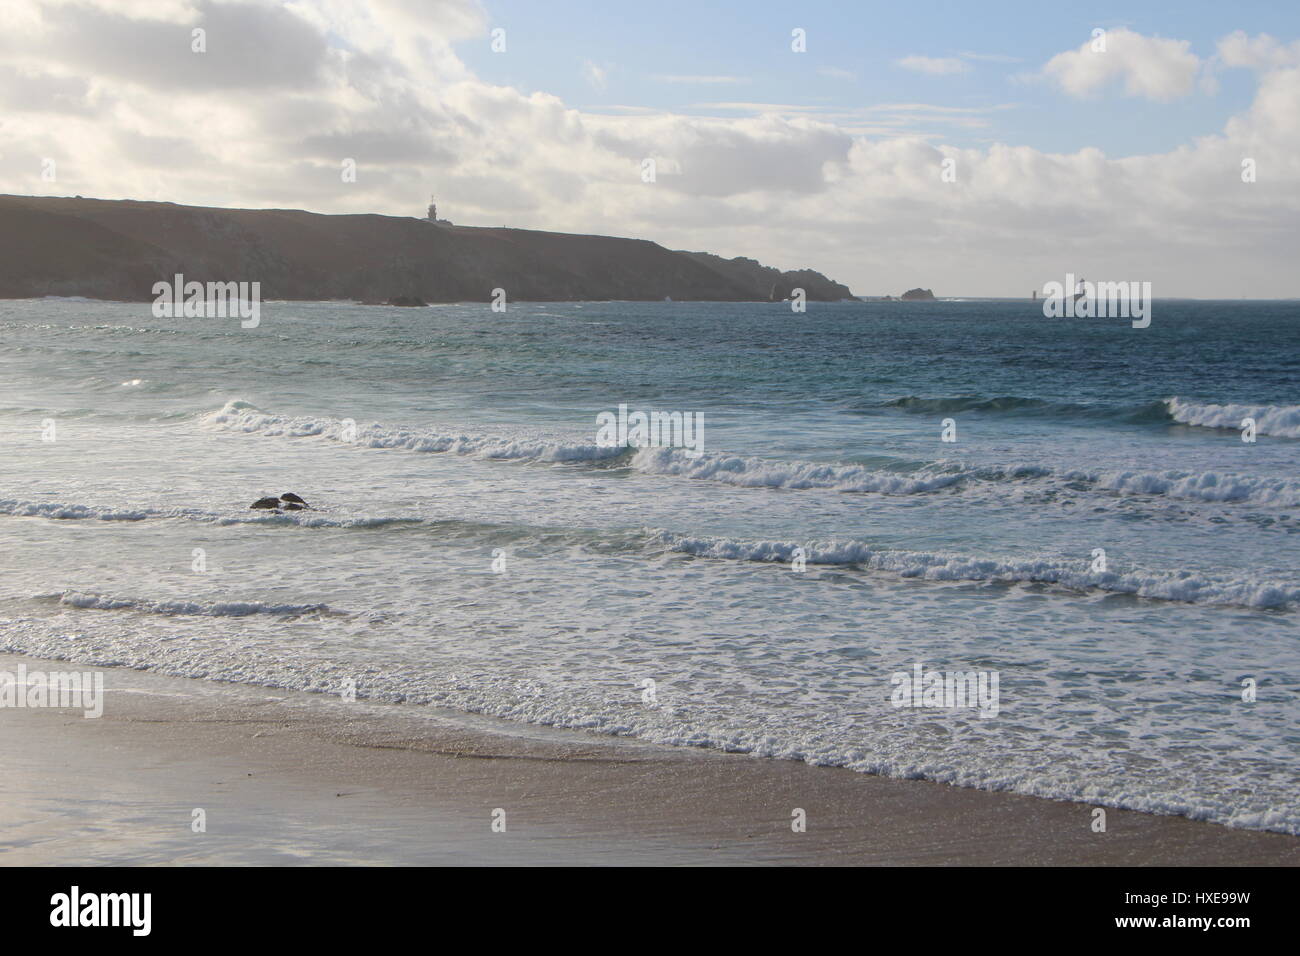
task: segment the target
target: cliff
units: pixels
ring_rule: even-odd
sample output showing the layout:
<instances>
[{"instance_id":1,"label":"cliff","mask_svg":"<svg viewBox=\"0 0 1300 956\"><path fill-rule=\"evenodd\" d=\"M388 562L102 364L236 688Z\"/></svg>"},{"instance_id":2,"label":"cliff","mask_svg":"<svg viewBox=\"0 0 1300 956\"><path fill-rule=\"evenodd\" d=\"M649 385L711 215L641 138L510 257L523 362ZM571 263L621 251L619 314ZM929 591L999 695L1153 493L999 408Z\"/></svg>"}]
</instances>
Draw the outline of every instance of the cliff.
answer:
<instances>
[{"instance_id":1,"label":"cliff","mask_svg":"<svg viewBox=\"0 0 1300 956\"><path fill-rule=\"evenodd\" d=\"M55 295L139 301L153 300L152 284L181 272L188 281L260 281L262 299L347 299L379 301L405 296L431 302L490 301L493 288L503 288L511 301L638 300L770 301L801 285L811 300L850 298L849 289L811 271L781 273L748 260L672 251L644 240L511 229L435 225L420 219L371 215L321 215L298 210L256 210L182 206L170 203L42 197L0 196L0 299Z\"/></svg>"},{"instance_id":2,"label":"cliff","mask_svg":"<svg viewBox=\"0 0 1300 956\"><path fill-rule=\"evenodd\" d=\"M759 293L756 297L764 300L779 301L789 298L794 288L804 288L807 299L814 301L837 301L855 298L847 287L811 270L801 270L782 272L772 267L767 267L752 259L740 257L729 260L709 253L693 252L685 254L738 283Z\"/></svg>"}]
</instances>

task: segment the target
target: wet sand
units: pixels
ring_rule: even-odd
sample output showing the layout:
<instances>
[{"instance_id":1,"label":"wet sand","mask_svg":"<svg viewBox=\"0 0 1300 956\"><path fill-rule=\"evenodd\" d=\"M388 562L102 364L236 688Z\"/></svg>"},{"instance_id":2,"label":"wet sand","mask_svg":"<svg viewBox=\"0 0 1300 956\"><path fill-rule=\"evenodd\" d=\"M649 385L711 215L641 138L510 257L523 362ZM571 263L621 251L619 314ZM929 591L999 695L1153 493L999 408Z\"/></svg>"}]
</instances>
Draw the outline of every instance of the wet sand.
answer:
<instances>
[{"instance_id":1,"label":"wet sand","mask_svg":"<svg viewBox=\"0 0 1300 956\"><path fill-rule=\"evenodd\" d=\"M74 710L0 708L0 746L7 759L0 780L0 863L12 865L473 864L502 865L583 864L1158 865L1300 865L1300 838L1108 808L1106 833L1092 832L1092 806L859 774L852 771L519 725L421 707L353 702L308 694L169 677L125 669L95 668L105 674L104 716L87 720ZM92 670L83 666L0 654L0 671ZM806 832L791 830L794 809L806 811ZM206 832L194 832L195 810L203 810Z\"/></svg>"}]
</instances>

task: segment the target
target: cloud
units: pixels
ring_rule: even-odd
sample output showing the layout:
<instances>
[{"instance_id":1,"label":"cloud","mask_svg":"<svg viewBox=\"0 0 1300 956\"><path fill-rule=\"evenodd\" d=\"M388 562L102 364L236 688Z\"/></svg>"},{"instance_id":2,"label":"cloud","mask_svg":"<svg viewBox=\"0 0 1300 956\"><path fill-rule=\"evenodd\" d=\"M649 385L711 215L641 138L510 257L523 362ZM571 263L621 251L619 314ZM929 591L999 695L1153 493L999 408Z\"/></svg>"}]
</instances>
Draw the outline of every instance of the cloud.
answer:
<instances>
[{"instance_id":1,"label":"cloud","mask_svg":"<svg viewBox=\"0 0 1300 956\"><path fill-rule=\"evenodd\" d=\"M631 159L658 154L672 158L667 174L660 163L659 184L688 196L727 197L751 193L782 194L810 194L825 191L824 167L846 162L853 138L831 125L814 120L767 115L743 120L721 120L666 117L641 122L635 130L629 127L604 132L601 142Z\"/></svg>"},{"instance_id":2,"label":"cloud","mask_svg":"<svg viewBox=\"0 0 1300 956\"><path fill-rule=\"evenodd\" d=\"M1266 33L1251 38L1244 31L1238 30L1221 39L1217 46L1219 61L1226 66L1264 70L1300 64L1300 41L1285 45Z\"/></svg>"},{"instance_id":3,"label":"cloud","mask_svg":"<svg viewBox=\"0 0 1300 956\"><path fill-rule=\"evenodd\" d=\"M0 192L153 199L196 204L422 216L430 192L455 222L644 237L668 246L751 256L786 269L811 265L863 292L898 292L917 285L970 295L1022 294L1069 269L1092 277L1152 281L1157 295L1296 295L1294 262L1300 250L1300 65L1291 46L1267 36L1228 35L1218 46L1221 65L1251 69L1257 88L1252 103L1217 130L1162 154L1113 159L1093 148L1062 155L999 142L963 149L948 145L945 131L986 123L1017 104L895 102L863 106L756 103L697 104L712 116L631 107L582 112L547 92L527 93L476 77L456 55L457 42L485 43L490 23L474 0L304 0L242 3L86 2L83 22L104 28L105 48L96 49L66 2L8 0L0 45ZM1139 71L1138 96L1181 89L1186 45L1131 35L1177 66L1159 83ZM232 60L199 64L188 51L189 29L209 23L209 50ZM1125 30L1109 34L1108 62L1129 63ZM284 40L287 62L261 65L252 59ZM260 37L232 36L222 24L258 25ZM42 159L57 159L58 182L40 179ZM657 182L642 182L641 161L657 158ZM1130 83L1132 68L1106 73L1101 83ZM955 161L956 183L939 178L944 159ZM340 164L356 159L356 182L343 181ZM1245 158L1256 163L1257 182L1240 179ZM1098 89L1096 78L1084 76L1081 91ZM169 47L179 36L184 57Z\"/></svg>"},{"instance_id":4,"label":"cloud","mask_svg":"<svg viewBox=\"0 0 1300 956\"><path fill-rule=\"evenodd\" d=\"M84 77L54 75L30 69L21 70L0 64L0 107L12 111L58 114L71 113L92 115L95 109L91 95L91 83Z\"/></svg>"},{"instance_id":5,"label":"cloud","mask_svg":"<svg viewBox=\"0 0 1300 956\"><path fill-rule=\"evenodd\" d=\"M924 56L915 55L902 58L896 61L897 65L909 70L934 75L945 75L965 72L969 69L968 64L957 58L933 58Z\"/></svg>"},{"instance_id":6,"label":"cloud","mask_svg":"<svg viewBox=\"0 0 1300 956\"><path fill-rule=\"evenodd\" d=\"M26 36L9 30L0 47L10 62L42 64L57 59L64 69L145 86L211 90L228 89L308 88L315 86L329 65L329 49L320 30L285 8L254 3L228 4L198 2L182 20L183 9L173 4L135 3L119 9L109 5L55 3L39 7L38 27ZM194 52L194 29L203 30L206 52Z\"/></svg>"},{"instance_id":7,"label":"cloud","mask_svg":"<svg viewBox=\"0 0 1300 956\"><path fill-rule=\"evenodd\" d=\"M608 69L587 59L583 65L583 73L584 77L591 86L598 90L603 90L607 84Z\"/></svg>"},{"instance_id":8,"label":"cloud","mask_svg":"<svg viewBox=\"0 0 1300 956\"><path fill-rule=\"evenodd\" d=\"M1065 92L1076 97L1087 96L1116 81L1123 81L1126 94L1158 101L1168 101L1188 94L1192 89L1202 61L1190 51L1190 42L1142 35L1121 27L1107 31L1103 36L1085 42L1078 49L1057 54L1043 67L1043 74L1058 83Z\"/></svg>"},{"instance_id":9,"label":"cloud","mask_svg":"<svg viewBox=\"0 0 1300 956\"><path fill-rule=\"evenodd\" d=\"M854 80L858 77L851 71L834 67L823 66L818 68L818 73L831 78L845 80Z\"/></svg>"}]
</instances>

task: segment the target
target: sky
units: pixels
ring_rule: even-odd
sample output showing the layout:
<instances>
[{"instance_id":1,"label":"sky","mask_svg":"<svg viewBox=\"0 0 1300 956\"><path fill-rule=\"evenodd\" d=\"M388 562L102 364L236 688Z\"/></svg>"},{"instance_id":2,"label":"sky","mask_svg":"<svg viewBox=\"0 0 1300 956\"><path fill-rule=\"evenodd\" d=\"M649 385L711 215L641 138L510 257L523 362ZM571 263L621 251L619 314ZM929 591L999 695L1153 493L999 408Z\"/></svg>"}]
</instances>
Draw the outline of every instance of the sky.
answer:
<instances>
[{"instance_id":1,"label":"sky","mask_svg":"<svg viewBox=\"0 0 1300 956\"><path fill-rule=\"evenodd\" d=\"M1098 281L1150 281L1155 296L1286 297L1300 295L1300 3L1272 2L877 2L466 0L0 0L0 192L162 200L190 204L419 216L435 194L440 215L464 225L496 225L649 238L668 247L747 256L783 269L814 268L863 295L897 294L919 285L941 296L1024 295L1071 272Z\"/></svg>"}]
</instances>

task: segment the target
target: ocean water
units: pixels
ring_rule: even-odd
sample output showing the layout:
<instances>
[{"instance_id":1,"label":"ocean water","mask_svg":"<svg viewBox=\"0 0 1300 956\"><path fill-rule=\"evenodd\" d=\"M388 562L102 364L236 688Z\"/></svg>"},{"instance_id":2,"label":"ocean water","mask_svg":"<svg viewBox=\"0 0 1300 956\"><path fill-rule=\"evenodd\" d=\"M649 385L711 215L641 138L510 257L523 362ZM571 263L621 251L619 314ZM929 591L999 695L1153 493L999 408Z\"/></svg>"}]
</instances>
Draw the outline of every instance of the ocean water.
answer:
<instances>
[{"instance_id":1,"label":"ocean water","mask_svg":"<svg viewBox=\"0 0 1300 956\"><path fill-rule=\"evenodd\" d=\"M0 648L32 655L336 694L351 680L358 695L544 724L1300 833L1300 302L1156 302L1150 329L1132 329L1127 320L1046 319L1032 302L814 303L802 316L779 304L611 303L464 305L403 309L331 303L266 303L256 330L231 319L155 319L148 305L50 299L0 303ZM703 449L609 447L597 443L597 414L619 408L703 414ZM893 674L925 669L998 673L999 709L895 707ZM255 498L290 491L314 508L280 515L248 509ZM1257 420L1257 441L1241 441L1245 416Z\"/></svg>"}]
</instances>

